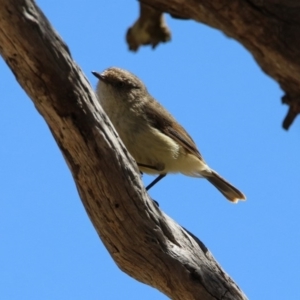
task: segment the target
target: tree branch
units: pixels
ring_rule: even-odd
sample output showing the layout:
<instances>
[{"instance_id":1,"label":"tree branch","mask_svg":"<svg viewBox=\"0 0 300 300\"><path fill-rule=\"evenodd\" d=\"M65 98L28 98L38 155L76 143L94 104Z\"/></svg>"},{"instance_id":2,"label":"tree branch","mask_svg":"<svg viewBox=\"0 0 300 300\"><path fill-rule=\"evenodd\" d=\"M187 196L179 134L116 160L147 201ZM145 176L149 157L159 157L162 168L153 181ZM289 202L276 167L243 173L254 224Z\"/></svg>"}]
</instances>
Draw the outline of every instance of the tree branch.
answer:
<instances>
[{"instance_id":1,"label":"tree branch","mask_svg":"<svg viewBox=\"0 0 300 300\"><path fill-rule=\"evenodd\" d=\"M118 266L131 276L158 289L173 299L247 299L244 295L213 258L211 254L199 240L177 224L162 212L148 196L142 184L137 166L122 144L96 98L89 83L79 68L73 61L67 47L56 33L34 2L29 0L0 0L0 52L19 83L27 93L47 123L71 171L84 206L101 239Z\"/></svg>"},{"instance_id":2,"label":"tree branch","mask_svg":"<svg viewBox=\"0 0 300 300\"><path fill-rule=\"evenodd\" d=\"M171 35L169 29L166 24L164 19L163 12L159 11L149 6L142 3L140 5L140 15L138 19L133 26L129 28L126 34L126 40L131 51L137 51L140 45L151 45L153 49L161 42L166 42L171 39Z\"/></svg>"},{"instance_id":3,"label":"tree branch","mask_svg":"<svg viewBox=\"0 0 300 300\"><path fill-rule=\"evenodd\" d=\"M289 111L283 123L283 128L288 129L296 117L300 112L300 11L300 5L299 1L291 0L268 0L264 1L256 0L213 0L209 1L197 0L140 0L141 6L146 5L152 6L159 12L167 12L176 17L183 19L191 19L203 23L220 30L230 37L234 38L247 48L252 54L262 70L277 81L285 93L282 102L289 105ZM143 16L144 23L152 23L146 18L153 18L151 14Z\"/></svg>"}]
</instances>

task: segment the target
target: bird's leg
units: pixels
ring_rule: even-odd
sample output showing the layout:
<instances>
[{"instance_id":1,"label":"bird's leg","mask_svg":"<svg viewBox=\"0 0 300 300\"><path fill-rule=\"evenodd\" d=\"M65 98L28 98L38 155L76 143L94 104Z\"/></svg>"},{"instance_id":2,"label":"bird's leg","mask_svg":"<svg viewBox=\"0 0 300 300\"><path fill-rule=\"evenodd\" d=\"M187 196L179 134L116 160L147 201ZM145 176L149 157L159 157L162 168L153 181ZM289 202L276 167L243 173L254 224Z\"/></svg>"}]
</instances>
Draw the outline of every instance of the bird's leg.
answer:
<instances>
[{"instance_id":1,"label":"bird's leg","mask_svg":"<svg viewBox=\"0 0 300 300\"><path fill-rule=\"evenodd\" d=\"M164 165L160 166L153 166L140 163L137 163L138 166L141 167L147 168L158 171L162 171L164 169ZM147 191L163 178L167 175L165 174L161 174L153 180L146 188Z\"/></svg>"},{"instance_id":2,"label":"bird's leg","mask_svg":"<svg viewBox=\"0 0 300 300\"><path fill-rule=\"evenodd\" d=\"M149 191L151 187L152 187L163 178L167 175L165 174L161 174L155 178L146 188L147 191Z\"/></svg>"}]
</instances>

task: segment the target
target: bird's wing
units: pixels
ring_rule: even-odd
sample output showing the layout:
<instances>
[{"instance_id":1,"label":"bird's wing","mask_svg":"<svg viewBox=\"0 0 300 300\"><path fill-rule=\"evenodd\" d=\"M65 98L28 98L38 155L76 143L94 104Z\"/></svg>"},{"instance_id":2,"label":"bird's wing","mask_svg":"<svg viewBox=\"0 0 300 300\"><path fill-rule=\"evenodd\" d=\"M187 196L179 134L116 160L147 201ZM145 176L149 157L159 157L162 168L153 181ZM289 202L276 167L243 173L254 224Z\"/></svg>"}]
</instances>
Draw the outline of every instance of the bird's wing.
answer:
<instances>
[{"instance_id":1,"label":"bird's wing","mask_svg":"<svg viewBox=\"0 0 300 300\"><path fill-rule=\"evenodd\" d=\"M144 108L144 112L147 119L151 124L155 128L159 130L164 134L176 141L180 145L188 152L195 155L204 161L194 141L186 131L164 107L154 99L151 99Z\"/></svg>"}]
</instances>

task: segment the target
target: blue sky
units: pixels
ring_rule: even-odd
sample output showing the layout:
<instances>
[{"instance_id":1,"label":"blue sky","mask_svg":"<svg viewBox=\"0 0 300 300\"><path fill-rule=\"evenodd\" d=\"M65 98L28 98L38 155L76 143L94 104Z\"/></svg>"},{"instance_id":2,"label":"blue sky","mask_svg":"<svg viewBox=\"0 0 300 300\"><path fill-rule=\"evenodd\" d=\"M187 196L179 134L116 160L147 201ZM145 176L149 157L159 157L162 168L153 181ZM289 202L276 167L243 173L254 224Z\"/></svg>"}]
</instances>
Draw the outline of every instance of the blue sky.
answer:
<instances>
[{"instance_id":1,"label":"blue sky","mask_svg":"<svg viewBox=\"0 0 300 300\"><path fill-rule=\"evenodd\" d=\"M151 190L151 196L159 202L162 210L202 240L225 270L235 281L250 299L299 299L300 265L299 201L300 185L299 135L300 121L296 120L287 133L280 126L288 108L279 101L283 93L276 82L264 74L249 53L239 44L218 31L193 21L180 21L166 17L172 32L172 42L158 46L153 52L150 47L142 48L135 54L128 51L124 38L126 30L138 17L137 1L71 1L60 2L59 6L50 1L40 0L38 3L56 30L68 45L75 60L95 87L97 79L91 74L92 70L100 71L113 65L132 71L144 81L152 95L163 104L188 131L195 141L208 164L245 193L248 199L245 203L231 204L212 186L204 180L177 175L168 176ZM69 170L47 126L4 62L0 59L0 133L1 137L0 152L0 239L0 299L168 299L163 294L148 286L138 282L119 270L98 237L81 203ZM153 178L145 177L146 184Z\"/></svg>"}]
</instances>

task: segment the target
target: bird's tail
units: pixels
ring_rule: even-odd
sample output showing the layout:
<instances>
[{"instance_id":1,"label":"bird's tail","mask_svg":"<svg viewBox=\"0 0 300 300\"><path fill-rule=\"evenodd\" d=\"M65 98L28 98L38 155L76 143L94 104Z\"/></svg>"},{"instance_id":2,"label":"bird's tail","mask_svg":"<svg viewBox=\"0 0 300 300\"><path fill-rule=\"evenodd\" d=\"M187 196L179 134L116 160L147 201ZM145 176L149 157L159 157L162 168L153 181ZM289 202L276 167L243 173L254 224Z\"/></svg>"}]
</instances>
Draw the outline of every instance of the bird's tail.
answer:
<instances>
[{"instance_id":1,"label":"bird's tail","mask_svg":"<svg viewBox=\"0 0 300 300\"><path fill-rule=\"evenodd\" d=\"M217 173L215 171L211 170L210 174L205 173L205 178L212 184L230 201L236 203L240 200L246 200L246 198L244 194L228 182Z\"/></svg>"}]
</instances>

